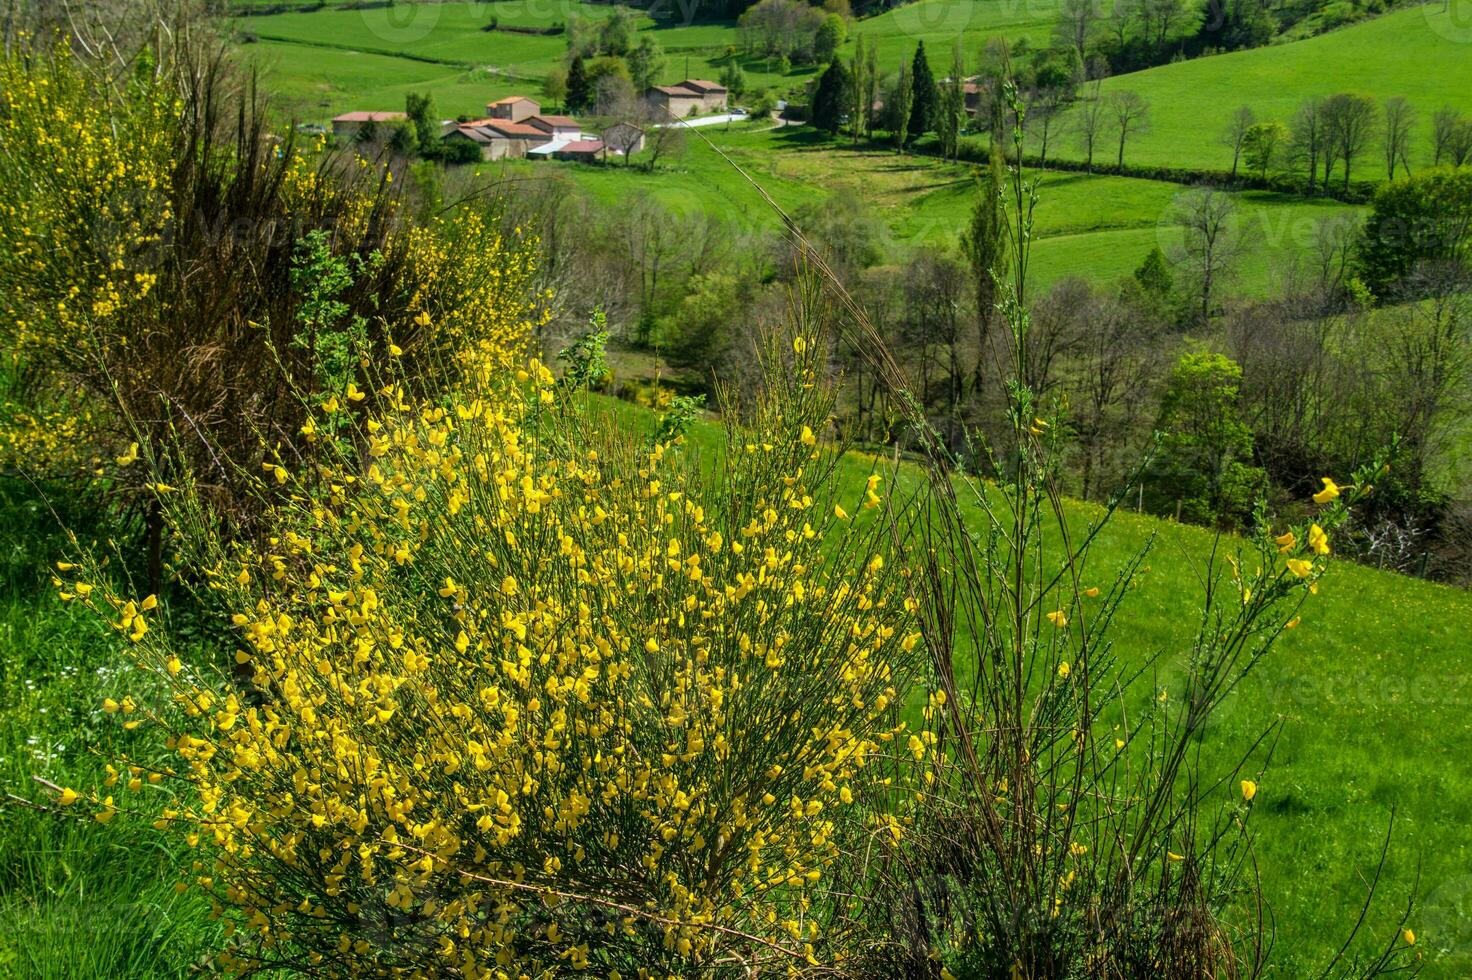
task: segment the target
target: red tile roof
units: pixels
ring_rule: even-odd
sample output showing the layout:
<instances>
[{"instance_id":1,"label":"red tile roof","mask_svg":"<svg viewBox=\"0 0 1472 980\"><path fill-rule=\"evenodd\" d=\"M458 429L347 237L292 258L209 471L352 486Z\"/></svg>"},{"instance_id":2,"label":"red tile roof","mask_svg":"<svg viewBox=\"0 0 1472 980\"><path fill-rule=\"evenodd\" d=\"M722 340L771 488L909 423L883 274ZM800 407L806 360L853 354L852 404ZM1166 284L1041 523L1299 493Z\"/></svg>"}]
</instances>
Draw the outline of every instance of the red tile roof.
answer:
<instances>
[{"instance_id":1,"label":"red tile roof","mask_svg":"<svg viewBox=\"0 0 1472 980\"><path fill-rule=\"evenodd\" d=\"M519 96L509 96L490 103L490 105L507 105L523 101L530 102L535 101L527 97Z\"/></svg>"},{"instance_id":2,"label":"red tile roof","mask_svg":"<svg viewBox=\"0 0 1472 980\"><path fill-rule=\"evenodd\" d=\"M534 126L553 128L579 128L578 122L573 117L553 115L537 115L526 118L525 122Z\"/></svg>"},{"instance_id":3,"label":"red tile roof","mask_svg":"<svg viewBox=\"0 0 1472 980\"><path fill-rule=\"evenodd\" d=\"M354 111L334 117L332 122L373 122L406 120L407 116L405 112L382 111Z\"/></svg>"},{"instance_id":4,"label":"red tile roof","mask_svg":"<svg viewBox=\"0 0 1472 980\"><path fill-rule=\"evenodd\" d=\"M478 128L493 130L499 134L511 138L525 138L545 140L548 136L546 131L525 122L514 122L496 119L486 119L470 124Z\"/></svg>"},{"instance_id":5,"label":"red tile roof","mask_svg":"<svg viewBox=\"0 0 1472 980\"><path fill-rule=\"evenodd\" d=\"M708 92L723 92L727 89L718 83L707 80L695 79L687 79L680 83L681 86L695 90L703 93Z\"/></svg>"},{"instance_id":6,"label":"red tile roof","mask_svg":"<svg viewBox=\"0 0 1472 980\"><path fill-rule=\"evenodd\" d=\"M595 153L604 149L604 143L600 140L579 140L572 141L563 146L558 152L577 153Z\"/></svg>"}]
</instances>

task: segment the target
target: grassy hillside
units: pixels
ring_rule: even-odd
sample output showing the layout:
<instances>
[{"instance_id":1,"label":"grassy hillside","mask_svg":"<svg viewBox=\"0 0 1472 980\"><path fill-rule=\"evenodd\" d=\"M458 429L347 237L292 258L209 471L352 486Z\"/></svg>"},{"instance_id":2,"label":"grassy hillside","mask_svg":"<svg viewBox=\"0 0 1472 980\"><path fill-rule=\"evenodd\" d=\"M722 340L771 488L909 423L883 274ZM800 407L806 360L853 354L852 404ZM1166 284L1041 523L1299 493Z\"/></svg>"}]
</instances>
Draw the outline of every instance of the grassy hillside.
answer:
<instances>
[{"instance_id":1,"label":"grassy hillside","mask_svg":"<svg viewBox=\"0 0 1472 980\"><path fill-rule=\"evenodd\" d=\"M1419 876L1424 906L1412 920L1420 942L1432 959L1423 977L1446 978L1472 976L1472 833L1472 722L1465 709L1472 696L1472 638L1464 628L1472 619L1472 594L1336 560L1318 595L1303 610L1302 625L1290 633L1229 701L1202 745L1205 772L1229 772L1249 744L1270 725L1282 726L1254 811L1259 869L1277 932L1272 977L1316 976L1350 932L1392 812L1396 818L1385 882L1371 919L1384 931ZM1108 583L1128 558L1149 546L1145 566L1119 616L1115 651L1125 667L1161 650L1169 667L1153 684L1177 692L1178 674L1196 624L1204 560L1216 543L1210 531L1123 512L1100 535L1084 580ZM853 453L839 470L856 501L871 467L886 463ZM693 450L712 462L720 457L721 433L706 423L692 431ZM1101 507L1075 502L1068 511L1076 532L1102 516ZM903 464L891 493L918 487L919 471ZM627 425L648 426L643 411L620 404L616 410ZM970 506L974 526L981 527L980 514Z\"/></svg>"},{"instance_id":2,"label":"grassy hillside","mask_svg":"<svg viewBox=\"0 0 1472 980\"><path fill-rule=\"evenodd\" d=\"M1432 4L1406 9L1310 39L1182 62L1105 80L1103 92L1133 90L1151 102L1151 131L1131 140L1125 159L1130 164L1229 169L1232 153L1218 141L1230 115L1239 105L1250 105L1260 120L1289 121L1303 99L1346 91L1364 92L1380 100L1398 95L1408 98L1420 112L1412 163L1429 162L1429 125L1431 114L1443 104L1472 110L1472 33L1456 17L1456 8ZM1360 164L1362 177L1384 177L1377 144ZM1057 157L1083 159L1073 139L1060 141ZM1113 159L1107 125L1104 156Z\"/></svg>"},{"instance_id":3,"label":"grassy hillside","mask_svg":"<svg viewBox=\"0 0 1472 980\"><path fill-rule=\"evenodd\" d=\"M528 4L513 0L402 4L391 7L316 10L234 18L234 28L265 43L243 46L246 54L271 69L271 84L306 118L323 119L350 109L399 108L405 88L434 91L444 114L470 113L504 90L535 91L541 78L563 60L567 38L483 30L494 18L499 25L546 28L564 25L572 17L594 20L607 16L610 6L573 0ZM937 71L944 72L955 38L962 37L968 59L974 60L988 37L999 36L1038 43L1046 40L1055 12L1047 5L1020 5L1002 0L923 0L856 23L852 31L876 44L882 71L891 73L912 57L916 43L924 40ZM732 52L741 46L735 22L682 23L640 16L636 27L656 40L667 55L662 82L689 77L716 77L729 62L741 65L752 88L799 89L816 71L802 65L781 73L771 60ZM522 80L519 87L499 85L507 78ZM487 87L468 85L470 79L483 79ZM841 53L852 53L854 41L850 38Z\"/></svg>"},{"instance_id":4,"label":"grassy hillside","mask_svg":"<svg viewBox=\"0 0 1472 980\"><path fill-rule=\"evenodd\" d=\"M477 112L485 102L507 91L535 94L544 75L563 62L567 37L483 30L494 19L502 26L555 27L574 17L593 20L607 16L610 6L570 0L530 5L511 0L411 4L350 10L329 8L320 10L235 18L234 28L270 44L242 46L247 57L269 56L270 86L295 100L304 118L322 120L345 110L401 107L405 87L434 91L442 113L449 116ZM781 75L766 59L727 55L727 48L740 42L734 23L671 25L640 16L638 30L651 33L667 54L661 81L675 81L685 77L716 77L729 59L741 64L752 86L786 89L799 84L813 72L800 68ZM485 88L461 87L457 82L465 77L485 79ZM508 87L499 83L507 78L519 82Z\"/></svg>"},{"instance_id":5,"label":"grassy hillside","mask_svg":"<svg viewBox=\"0 0 1472 980\"><path fill-rule=\"evenodd\" d=\"M974 201L975 183L969 166L828 140L807 127L764 129L715 127L701 132L763 186L789 212L835 191L856 193L884 219L897 243L949 246L956 242ZM1129 275L1156 245L1168 249L1179 237L1169 218L1181 186L1164 182L1059 172L1041 172L1034 268L1040 286L1070 275L1103 282ZM618 164L601 165L519 161L484 166L483 173L571 180L598 199L612 205L632 192L646 193L677 212L704 210L753 227L776 228L778 223L755 190L703 141L690 135L685 154L652 174ZM1355 210L1339 204L1250 191L1240 195L1245 234L1253 245L1241 264L1239 285L1249 294L1264 294L1312 236L1315 220Z\"/></svg>"}]
</instances>

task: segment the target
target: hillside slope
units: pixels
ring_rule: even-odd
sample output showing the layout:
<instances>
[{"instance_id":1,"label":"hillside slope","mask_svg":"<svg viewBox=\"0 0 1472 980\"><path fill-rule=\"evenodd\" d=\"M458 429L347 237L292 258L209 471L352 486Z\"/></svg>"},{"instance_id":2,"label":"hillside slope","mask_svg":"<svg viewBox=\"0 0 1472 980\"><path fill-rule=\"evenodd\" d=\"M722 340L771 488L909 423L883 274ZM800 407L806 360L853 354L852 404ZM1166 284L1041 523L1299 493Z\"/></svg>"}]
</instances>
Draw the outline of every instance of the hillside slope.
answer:
<instances>
[{"instance_id":1,"label":"hillside slope","mask_svg":"<svg viewBox=\"0 0 1472 980\"><path fill-rule=\"evenodd\" d=\"M1467 977L1472 968L1472 760L1472 593L1335 560L1319 592L1302 611L1302 626L1290 632L1229 700L1203 744L1203 766L1207 774L1230 772L1242 753L1267 727L1282 724L1270 766L1261 783L1254 816L1259 870L1278 934L1273 956L1276 978L1316 977L1349 934L1393 810L1395 829L1381 891L1369 923L1383 933L1419 877L1422 906L1411 922L1430 961L1423 977ZM1199 613L1200 573L1214 546L1232 548L1232 538L1217 543L1208 530L1121 512L1099 537L1084 581L1107 585L1130 556L1149 546L1145 567L1118 615L1115 652L1125 666L1163 650L1167 671L1149 683L1174 692ZM856 452L844 460L839 471L854 500L861 500L865 476L878 465L892 494L919 487L919 470L901 463L897 481L887 463ZM719 458L723 436L716 425L705 421L691 432L692 451L713 466ZM1068 510L1076 531L1101 518L1101 507L1074 501ZM613 402L627 425L649 426L646 411Z\"/></svg>"},{"instance_id":2,"label":"hillside slope","mask_svg":"<svg viewBox=\"0 0 1472 980\"><path fill-rule=\"evenodd\" d=\"M1289 122L1303 99L1347 91L1362 92L1381 100L1395 96L1405 97L1420 111L1413 149L1413 164L1430 163L1428 140L1430 116L1444 104L1472 111L1472 27L1457 20L1456 8L1432 4L1406 9L1310 39L1181 62L1105 80L1102 92L1135 91L1151 103L1150 130L1130 140L1125 160L1131 164L1220 169L1230 168L1232 151L1218 141L1231 113L1244 104L1252 107L1259 120ZM1373 145L1360 166L1364 178L1384 178L1378 147ZM1083 159L1074 139L1060 141L1057 157ZM1110 159L1110 127L1106 126L1105 157Z\"/></svg>"}]
</instances>

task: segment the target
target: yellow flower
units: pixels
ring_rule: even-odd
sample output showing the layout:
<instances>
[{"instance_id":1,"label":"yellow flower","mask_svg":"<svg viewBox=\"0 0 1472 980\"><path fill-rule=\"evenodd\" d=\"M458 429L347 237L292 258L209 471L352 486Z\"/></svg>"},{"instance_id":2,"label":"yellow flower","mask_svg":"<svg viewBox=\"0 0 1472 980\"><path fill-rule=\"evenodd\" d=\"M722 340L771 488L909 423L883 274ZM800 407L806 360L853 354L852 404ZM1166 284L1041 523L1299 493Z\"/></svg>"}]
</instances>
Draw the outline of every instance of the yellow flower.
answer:
<instances>
[{"instance_id":1,"label":"yellow flower","mask_svg":"<svg viewBox=\"0 0 1472 980\"><path fill-rule=\"evenodd\" d=\"M1249 779L1243 779L1240 784L1242 796L1245 802L1251 802L1254 798L1258 788L1256 783Z\"/></svg>"},{"instance_id":2,"label":"yellow flower","mask_svg":"<svg viewBox=\"0 0 1472 980\"><path fill-rule=\"evenodd\" d=\"M816 442L816 437L810 427L803 425L801 432L801 442L807 446L814 446Z\"/></svg>"},{"instance_id":3,"label":"yellow flower","mask_svg":"<svg viewBox=\"0 0 1472 980\"><path fill-rule=\"evenodd\" d=\"M1097 597L1100 593L1100 589L1097 587L1091 587L1084 590L1084 594L1086 597L1093 598Z\"/></svg>"},{"instance_id":4,"label":"yellow flower","mask_svg":"<svg viewBox=\"0 0 1472 980\"><path fill-rule=\"evenodd\" d=\"M1294 549L1297 544L1296 534L1291 530L1273 539L1278 546L1279 553L1286 553Z\"/></svg>"},{"instance_id":5,"label":"yellow flower","mask_svg":"<svg viewBox=\"0 0 1472 980\"><path fill-rule=\"evenodd\" d=\"M845 521L849 519L849 515L840 505L836 504L834 506L834 514L837 519Z\"/></svg>"},{"instance_id":6,"label":"yellow flower","mask_svg":"<svg viewBox=\"0 0 1472 980\"><path fill-rule=\"evenodd\" d=\"M807 346L807 342L805 338L801 336L796 336L793 341L793 350L797 355L801 355L805 353Z\"/></svg>"},{"instance_id":7,"label":"yellow flower","mask_svg":"<svg viewBox=\"0 0 1472 980\"><path fill-rule=\"evenodd\" d=\"M1288 559L1287 566L1290 572L1300 579L1308 577L1313 572L1313 566L1311 562L1303 559Z\"/></svg>"},{"instance_id":8,"label":"yellow flower","mask_svg":"<svg viewBox=\"0 0 1472 980\"><path fill-rule=\"evenodd\" d=\"M1410 927L1403 928L1402 937L1408 946L1414 946L1416 943L1416 936L1414 931Z\"/></svg>"},{"instance_id":9,"label":"yellow flower","mask_svg":"<svg viewBox=\"0 0 1472 980\"><path fill-rule=\"evenodd\" d=\"M1071 668L1067 660L1059 663L1057 670L1058 676L1065 679L1069 677L1071 672Z\"/></svg>"},{"instance_id":10,"label":"yellow flower","mask_svg":"<svg viewBox=\"0 0 1472 980\"><path fill-rule=\"evenodd\" d=\"M58 802L63 806L70 806L80 798L80 794L70 788L63 788L58 796Z\"/></svg>"},{"instance_id":11,"label":"yellow flower","mask_svg":"<svg viewBox=\"0 0 1472 980\"><path fill-rule=\"evenodd\" d=\"M1167 855L1168 860L1172 862L1180 862L1184 860L1184 856L1168 850Z\"/></svg>"},{"instance_id":12,"label":"yellow flower","mask_svg":"<svg viewBox=\"0 0 1472 980\"><path fill-rule=\"evenodd\" d=\"M1327 533L1315 522L1310 528L1308 535L1308 542L1311 549L1318 555L1328 555L1330 551Z\"/></svg>"},{"instance_id":13,"label":"yellow flower","mask_svg":"<svg viewBox=\"0 0 1472 980\"><path fill-rule=\"evenodd\" d=\"M136 461L138 457L139 445L137 442L133 442L126 453L115 458L117 465L122 466L126 466Z\"/></svg>"},{"instance_id":14,"label":"yellow flower","mask_svg":"<svg viewBox=\"0 0 1472 980\"><path fill-rule=\"evenodd\" d=\"M1326 504L1340 496L1341 490L1334 480L1328 477L1322 477L1323 488L1319 493L1314 494L1312 499L1319 504Z\"/></svg>"},{"instance_id":15,"label":"yellow flower","mask_svg":"<svg viewBox=\"0 0 1472 980\"><path fill-rule=\"evenodd\" d=\"M1068 619L1062 609L1047 613L1046 617L1055 627L1062 628L1067 625Z\"/></svg>"},{"instance_id":16,"label":"yellow flower","mask_svg":"<svg viewBox=\"0 0 1472 980\"><path fill-rule=\"evenodd\" d=\"M1295 629L1300 623L1300 617L1295 616L1285 624L1285 629Z\"/></svg>"}]
</instances>

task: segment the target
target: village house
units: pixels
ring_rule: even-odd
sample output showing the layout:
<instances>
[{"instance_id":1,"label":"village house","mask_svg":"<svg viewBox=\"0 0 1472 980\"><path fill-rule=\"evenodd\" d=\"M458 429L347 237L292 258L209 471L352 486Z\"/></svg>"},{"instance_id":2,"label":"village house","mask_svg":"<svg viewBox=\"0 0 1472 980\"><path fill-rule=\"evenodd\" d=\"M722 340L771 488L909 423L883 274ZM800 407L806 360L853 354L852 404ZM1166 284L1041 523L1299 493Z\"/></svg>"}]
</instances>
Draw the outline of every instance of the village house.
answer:
<instances>
[{"instance_id":1,"label":"village house","mask_svg":"<svg viewBox=\"0 0 1472 980\"><path fill-rule=\"evenodd\" d=\"M460 124L443 138L447 141L468 141L480 146L482 160L493 160L525 157L530 149L549 142L553 139L549 132L524 122L512 122L500 119L482 119Z\"/></svg>"},{"instance_id":2,"label":"village house","mask_svg":"<svg viewBox=\"0 0 1472 980\"><path fill-rule=\"evenodd\" d=\"M728 92L726 88L714 82L696 79L688 79L674 85L651 87L645 94L646 99L662 117L666 112L670 118L682 119L694 114L724 111L727 107Z\"/></svg>"},{"instance_id":3,"label":"village house","mask_svg":"<svg viewBox=\"0 0 1472 980\"><path fill-rule=\"evenodd\" d=\"M387 125L407 121L407 115L403 112L377 111L354 111L337 116L332 119L332 131L335 136L347 139L355 137L364 127Z\"/></svg>"},{"instance_id":4,"label":"village house","mask_svg":"<svg viewBox=\"0 0 1472 980\"><path fill-rule=\"evenodd\" d=\"M486 113L489 118L514 122L521 122L540 114L540 104L535 100L522 96L510 96L487 104Z\"/></svg>"},{"instance_id":5,"label":"village house","mask_svg":"<svg viewBox=\"0 0 1472 980\"><path fill-rule=\"evenodd\" d=\"M575 119L566 116L548 115L537 114L524 119L525 124L532 126L547 134L553 140L569 139L577 139L581 134L581 127Z\"/></svg>"}]
</instances>

